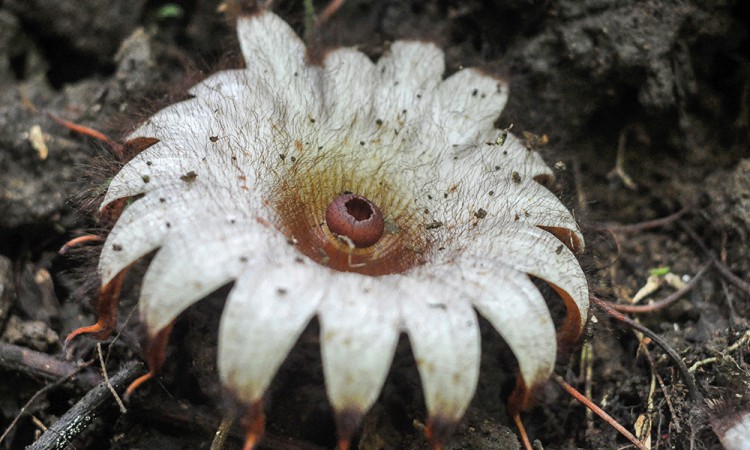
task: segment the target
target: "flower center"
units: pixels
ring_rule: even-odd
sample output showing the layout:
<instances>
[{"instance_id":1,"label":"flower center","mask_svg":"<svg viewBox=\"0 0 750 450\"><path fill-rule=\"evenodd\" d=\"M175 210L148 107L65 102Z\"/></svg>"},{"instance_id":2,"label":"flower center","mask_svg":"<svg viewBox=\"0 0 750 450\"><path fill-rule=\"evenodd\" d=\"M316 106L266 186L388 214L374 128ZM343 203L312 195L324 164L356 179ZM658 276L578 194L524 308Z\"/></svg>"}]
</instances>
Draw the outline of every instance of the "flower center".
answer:
<instances>
[{"instance_id":1,"label":"flower center","mask_svg":"<svg viewBox=\"0 0 750 450\"><path fill-rule=\"evenodd\" d=\"M385 223L383 215L379 208L367 198L356 194L344 193L335 198L328 206L326 212L326 223L329 229L333 234L347 239L357 248L363 248L371 246L380 240L384 233Z\"/></svg>"},{"instance_id":2,"label":"flower center","mask_svg":"<svg viewBox=\"0 0 750 450\"><path fill-rule=\"evenodd\" d=\"M398 180L396 175L391 176L381 167L372 168L347 164L348 159L341 157L330 163L326 163L332 156L326 154L326 159L312 157L296 161L278 180L269 195L270 205L277 215L277 227L301 253L318 263L337 271L358 273L370 276L378 276L401 273L426 262L432 249L432 233L425 228L426 219L422 209L416 208L414 199L388 182L390 178Z\"/></svg>"}]
</instances>

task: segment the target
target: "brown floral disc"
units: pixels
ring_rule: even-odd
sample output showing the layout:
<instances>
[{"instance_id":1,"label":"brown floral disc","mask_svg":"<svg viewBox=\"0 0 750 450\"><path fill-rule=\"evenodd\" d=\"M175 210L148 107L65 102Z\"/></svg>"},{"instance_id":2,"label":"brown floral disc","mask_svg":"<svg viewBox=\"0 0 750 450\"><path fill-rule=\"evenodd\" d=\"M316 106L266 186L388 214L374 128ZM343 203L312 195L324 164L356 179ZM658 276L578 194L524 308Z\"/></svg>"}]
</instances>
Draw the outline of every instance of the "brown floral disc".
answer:
<instances>
[{"instance_id":1,"label":"brown floral disc","mask_svg":"<svg viewBox=\"0 0 750 450\"><path fill-rule=\"evenodd\" d=\"M424 224L426 220L422 209L415 208L413 198L388 180L397 178L378 171L366 172L362 175L352 176L355 171L347 165L336 166L317 164L313 166L297 160L269 195L272 199L270 203L277 216L276 225L299 251L313 260L334 270L374 276L401 273L424 263L431 248L432 239Z\"/></svg>"}]
</instances>

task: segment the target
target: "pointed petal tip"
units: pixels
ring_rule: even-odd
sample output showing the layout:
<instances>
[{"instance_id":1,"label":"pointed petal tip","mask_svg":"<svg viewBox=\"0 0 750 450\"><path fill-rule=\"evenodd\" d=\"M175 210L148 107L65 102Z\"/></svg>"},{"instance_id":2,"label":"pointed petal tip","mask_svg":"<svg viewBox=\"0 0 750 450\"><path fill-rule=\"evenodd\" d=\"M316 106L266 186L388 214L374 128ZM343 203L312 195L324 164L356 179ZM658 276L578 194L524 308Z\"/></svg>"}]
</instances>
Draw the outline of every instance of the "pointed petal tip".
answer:
<instances>
[{"instance_id":1,"label":"pointed petal tip","mask_svg":"<svg viewBox=\"0 0 750 450\"><path fill-rule=\"evenodd\" d=\"M258 400L247 407L244 414L240 419L240 425L243 429L245 433L245 443L242 450L252 450L255 448L262 438L265 430L265 415L263 409L263 400Z\"/></svg>"},{"instance_id":2,"label":"pointed petal tip","mask_svg":"<svg viewBox=\"0 0 750 450\"><path fill-rule=\"evenodd\" d=\"M448 440L453 433L457 425L457 421L439 415L437 416L433 416L428 419L424 432L427 439L430 445L433 450L438 450L443 448L443 444Z\"/></svg>"},{"instance_id":3,"label":"pointed petal tip","mask_svg":"<svg viewBox=\"0 0 750 450\"><path fill-rule=\"evenodd\" d=\"M352 408L348 408L341 411L336 412L335 422L338 434L338 450L347 450L354 435L358 430L364 416L364 413L360 410Z\"/></svg>"},{"instance_id":4,"label":"pointed petal tip","mask_svg":"<svg viewBox=\"0 0 750 450\"><path fill-rule=\"evenodd\" d=\"M535 380L531 386L527 385L522 376L519 374L516 380L516 385L507 402L507 410L510 417L519 416L522 411L527 411L535 405L539 399L542 389L546 385L546 381Z\"/></svg>"}]
</instances>

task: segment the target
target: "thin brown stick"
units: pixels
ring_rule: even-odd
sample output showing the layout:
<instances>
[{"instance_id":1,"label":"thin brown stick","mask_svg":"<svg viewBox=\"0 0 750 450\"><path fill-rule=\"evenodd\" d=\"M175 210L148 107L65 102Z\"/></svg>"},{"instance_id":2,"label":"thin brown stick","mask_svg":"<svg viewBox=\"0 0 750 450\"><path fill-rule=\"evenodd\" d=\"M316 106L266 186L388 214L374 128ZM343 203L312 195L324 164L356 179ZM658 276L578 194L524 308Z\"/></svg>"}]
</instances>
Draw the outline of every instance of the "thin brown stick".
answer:
<instances>
[{"instance_id":1,"label":"thin brown stick","mask_svg":"<svg viewBox=\"0 0 750 450\"><path fill-rule=\"evenodd\" d=\"M110 147L110 148L113 153L119 160L123 159L125 148L123 145L111 139L101 132L92 128L64 119L48 110L44 110L44 114L58 124L77 134L85 135L100 141Z\"/></svg>"},{"instance_id":2,"label":"thin brown stick","mask_svg":"<svg viewBox=\"0 0 750 450\"><path fill-rule=\"evenodd\" d=\"M104 381L117 403L121 414L126 414L127 410L121 398L111 383L106 367L102 350L102 345L99 341L96 346L102 374L104 378Z\"/></svg>"},{"instance_id":3,"label":"thin brown stick","mask_svg":"<svg viewBox=\"0 0 750 450\"><path fill-rule=\"evenodd\" d=\"M689 225L682 223L681 226L685 232L687 232L706 255L710 257L713 264L722 276L723 276L734 285L750 297L750 284L743 280L732 272L715 254L703 241L699 236Z\"/></svg>"},{"instance_id":4,"label":"thin brown stick","mask_svg":"<svg viewBox=\"0 0 750 450\"><path fill-rule=\"evenodd\" d=\"M322 11L318 17L318 24L321 25L330 19L343 4L345 0L331 0L324 10Z\"/></svg>"},{"instance_id":5,"label":"thin brown stick","mask_svg":"<svg viewBox=\"0 0 750 450\"><path fill-rule=\"evenodd\" d=\"M712 262L715 268L729 281L734 285L741 290L750 297L750 284L746 282L736 275L723 263L719 259L714 256Z\"/></svg>"},{"instance_id":6,"label":"thin brown stick","mask_svg":"<svg viewBox=\"0 0 750 450\"><path fill-rule=\"evenodd\" d=\"M558 374L553 374L552 377L563 389L606 422L632 443L640 450L647 450L645 446L631 433L618 422L610 416L603 410L590 400L566 382Z\"/></svg>"},{"instance_id":7,"label":"thin brown stick","mask_svg":"<svg viewBox=\"0 0 750 450\"><path fill-rule=\"evenodd\" d=\"M613 233L628 234L636 233L666 226L675 222L681 218L691 210L687 207L684 207L676 212L662 218L631 224L603 223L590 226L591 230L602 231L609 231Z\"/></svg>"},{"instance_id":8,"label":"thin brown stick","mask_svg":"<svg viewBox=\"0 0 750 450\"><path fill-rule=\"evenodd\" d=\"M698 389L693 376L689 371L684 362L676 351L660 337L650 329L620 313L612 308L611 303L598 298L592 295L590 297L591 301L602 309L611 317L626 324L632 328L637 330L652 339L652 341L661 347L673 361L677 366L683 377L688 389L689 394L692 400L698 402L702 401L702 396Z\"/></svg>"},{"instance_id":9,"label":"thin brown stick","mask_svg":"<svg viewBox=\"0 0 750 450\"><path fill-rule=\"evenodd\" d=\"M515 414L513 419L518 429L521 440L525 450L533 450L533 448L529 439L529 438L519 414Z\"/></svg>"},{"instance_id":10,"label":"thin brown stick","mask_svg":"<svg viewBox=\"0 0 750 450\"><path fill-rule=\"evenodd\" d=\"M610 307L618 311L628 313L650 313L666 307L677 301L690 291L695 286L697 282L705 273L712 264L712 262L708 262L702 266L696 274L681 288L659 301L646 305L632 305L609 303Z\"/></svg>"}]
</instances>

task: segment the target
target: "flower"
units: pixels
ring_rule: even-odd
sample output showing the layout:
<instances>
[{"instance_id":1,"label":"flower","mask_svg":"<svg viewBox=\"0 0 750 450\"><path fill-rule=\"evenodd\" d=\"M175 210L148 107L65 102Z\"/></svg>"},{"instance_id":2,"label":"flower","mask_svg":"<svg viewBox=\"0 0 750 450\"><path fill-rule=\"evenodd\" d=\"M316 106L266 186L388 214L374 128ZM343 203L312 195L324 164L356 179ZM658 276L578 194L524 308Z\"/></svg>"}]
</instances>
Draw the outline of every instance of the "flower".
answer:
<instances>
[{"instance_id":1,"label":"flower","mask_svg":"<svg viewBox=\"0 0 750 450\"><path fill-rule=\"evenodd\" d=\"M559 340L569 343L578 338L588 311L588 283L573 253L583 249L583 239L570 211L540 183L553 175L539 155L493 125L508 97L507 84L478 70L462 69L444 80L443 52L430 43L398 41L375 63L354 49L340 48L310 62L305 45L284 21L267 10L238 19L237 29L246 69L220 71L190 89L190 99L158 111L128 137L146 149L130 160L112 180L101 208L110 208L125 199L135 199L122 213L107 239L99 259L103 303L112 309L124 271L138 259L158 248L144 278L138 307L149 336L148 360L153 373L162 362L171 323L189 306L219 287L234 281L222 316L219 333L218 364L221 383L246 409L244 420L250 448L263 431L263 396L274 375L306 325L316 315L320 323L322 360L328 397L336 412L342 448L380 392L401 333L407 333L422 381L428 415L428 435L436 446L464 413L476 389L481 354L477 312L486 318L506 341L519 362L518 384L508 404L513 415L530 404L535 388L545 383L553 369ZM568 316L557 334L544 299L528 275L547 281L565 302Z\"/></svg>"}]
</instances>

